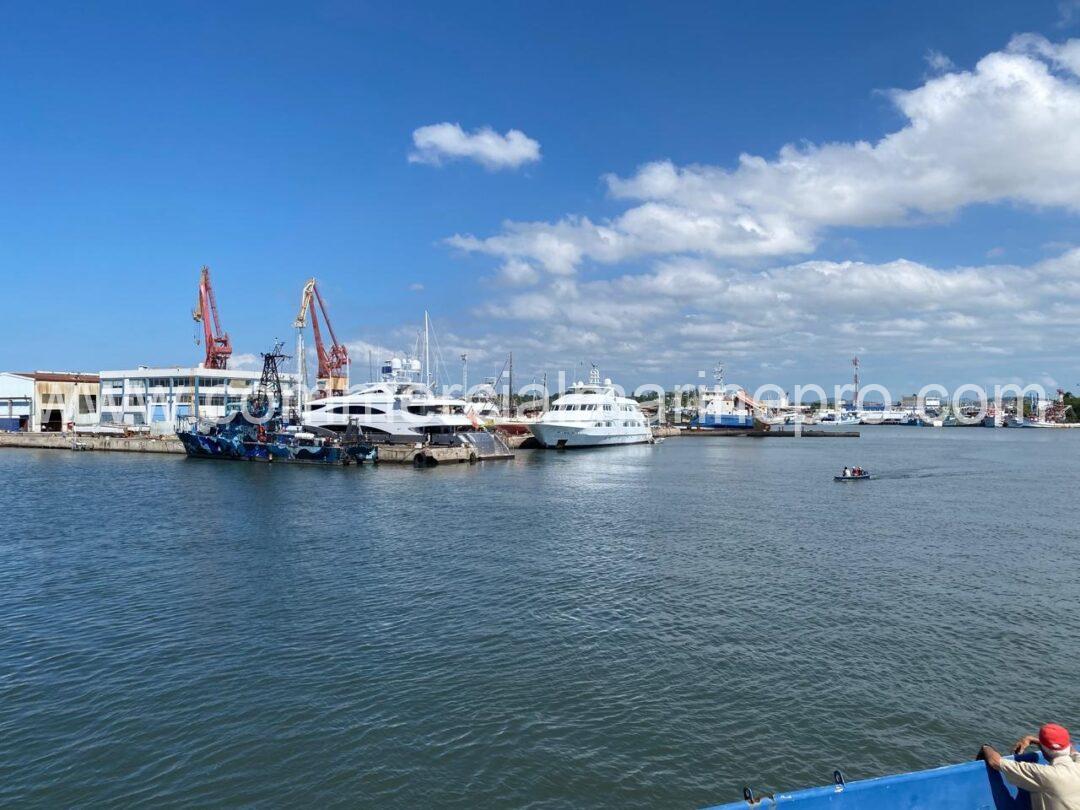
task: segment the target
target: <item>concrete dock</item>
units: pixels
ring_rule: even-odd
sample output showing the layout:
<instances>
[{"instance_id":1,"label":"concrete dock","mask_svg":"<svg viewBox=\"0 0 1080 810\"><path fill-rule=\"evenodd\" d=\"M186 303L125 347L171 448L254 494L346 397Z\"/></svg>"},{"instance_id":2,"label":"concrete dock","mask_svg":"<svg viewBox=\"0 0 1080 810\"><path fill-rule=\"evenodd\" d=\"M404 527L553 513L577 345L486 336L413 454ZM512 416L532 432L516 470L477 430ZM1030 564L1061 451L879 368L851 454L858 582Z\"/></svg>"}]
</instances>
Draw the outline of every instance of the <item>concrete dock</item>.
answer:
<instances>
[{"instance_id":1,"label":"concrete dock","mask_svg":"<svg viewBox=\"0 0 1080 810\"><path fill-rule=\"evenodd\" d=\"M174 437L130 436L118 435L90 435L80 434L76 437L61 433L0 432L0 448L5 447L66 450L111 451L153 453L184 454L184 448L180 441ZM513 459L513 453L480 454L473 448L463 446L455 447L378 444L378 463L411 464L418 466L433 466L446 463L473 463L477 461ZM77 447L72 446L77 440Z\"/></svg>"},{"instance_id":2,"label":"concrete dock","mask_svg":"<svg viewBox=\"0 0 1080 810\"><path fill-rule=\"evenodd\" d=\"M73 449L107 451L184 454L183 444L174 437L107 435L99 435L56 433L0 432L0 447L14 447L69 450ZM72 446L77 441L77 447Z\"/></svg>"}]
</instances>

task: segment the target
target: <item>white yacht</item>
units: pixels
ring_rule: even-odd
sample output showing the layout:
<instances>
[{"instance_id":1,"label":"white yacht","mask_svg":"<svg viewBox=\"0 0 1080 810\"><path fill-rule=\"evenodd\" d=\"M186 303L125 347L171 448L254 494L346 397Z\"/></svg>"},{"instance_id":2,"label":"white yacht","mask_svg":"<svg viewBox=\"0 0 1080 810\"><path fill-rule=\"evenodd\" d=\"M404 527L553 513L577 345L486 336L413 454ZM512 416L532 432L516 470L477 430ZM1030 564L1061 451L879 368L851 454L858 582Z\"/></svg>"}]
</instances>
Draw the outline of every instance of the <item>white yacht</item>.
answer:
<instances>
[{"instance_id":1,"label":"white yacht","mask_svg":"<svg viewBox=\"0 0 1080 810\"><path fill-rule=\"evenodd\" d=\"M578 382L553 402L551 407L539 419L527 426L544 447L583 447L643 443L652 441L653 437L646 418L635 400L619 395L609 378L601 383L598 370L593 367L588 383Z\"/></svg>"},{"instance_id":2,"label":"white yacht","mask_svg":"<svg viewBox=\"0 0 1080 810\"><path fill-rule=\"evenodd\" d=\"M497 402L497 396L493 382L484 382L466 395L465 402L465 414L474 415L481 423L492 423L499 419L501 415Z\"/></svg>"},{"instance_id":3,"label":"white yacht","mask_svg":"<svg viewBox=\"0 0 1080 810\"><path fill-rule=\"evenodd\" d=\"M419 381L421 366L417 360L395 358L382 365L382 381L363 385L343 395L326 397L307 402L301 417L304 424L343 432L353 420L364 433L400 440L419 440L476 429L475 418L467 414L465 401L459 398L438 396L426 385Z\"/></svg>"}]
</instances>

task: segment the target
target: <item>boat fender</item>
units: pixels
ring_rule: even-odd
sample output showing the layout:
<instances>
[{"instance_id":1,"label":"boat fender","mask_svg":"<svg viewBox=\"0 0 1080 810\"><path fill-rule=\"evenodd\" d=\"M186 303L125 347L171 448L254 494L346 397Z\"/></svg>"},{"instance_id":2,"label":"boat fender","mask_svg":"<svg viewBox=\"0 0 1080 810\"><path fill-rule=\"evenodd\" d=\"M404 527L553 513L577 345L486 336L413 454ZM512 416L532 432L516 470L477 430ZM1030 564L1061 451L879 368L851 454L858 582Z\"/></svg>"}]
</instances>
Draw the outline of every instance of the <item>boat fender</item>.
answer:
<instances>
[{"instance_id":1,"label":"boat fender","mask_svg":"<svg viewBox=\"0 0 1080 810\"><path fill-rule=\"evenodd\" d=\"M748 786L743 786L743 798L749 806L756 806L761 804L766 800L771 800L775 803L775 793L763 792L762 797L756 797L752 789Z\"/></svg>"},{"instance_id":2,"label":"boat fender","mask_svg":"<svg viewBox=\"0 0 1080 810\"><path fill-rule=\"evenodd\" d=\"M475 451L469 453L468 462L470 464L475 464L478 459Z\"/></svg>"},{"instance_id":3,"label":"boat fender","mask_svg":"<svg viewBox=\"0 0 1080 810\"><path fill-rule=\"evenodd\" d=\"M837 768L833 773L833 779L838 792L842 791L846 786L846 782L842 772Z\"/></svg>"}]
</instances>

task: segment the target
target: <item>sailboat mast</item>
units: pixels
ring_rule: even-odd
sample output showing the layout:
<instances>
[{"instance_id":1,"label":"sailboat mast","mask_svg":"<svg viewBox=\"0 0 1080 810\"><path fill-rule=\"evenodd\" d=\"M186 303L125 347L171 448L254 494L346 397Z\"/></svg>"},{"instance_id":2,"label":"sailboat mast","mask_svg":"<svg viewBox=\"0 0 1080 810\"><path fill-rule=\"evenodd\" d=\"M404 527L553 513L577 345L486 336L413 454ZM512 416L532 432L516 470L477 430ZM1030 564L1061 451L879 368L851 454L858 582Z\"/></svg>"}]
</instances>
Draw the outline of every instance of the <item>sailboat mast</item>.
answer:
<instances>
[{"instance_id":1,"label":"sailboat mast","mask_svg":"<svg viewBox=\"0 0 1080 810\"><path fill-rule=\"evenodd\" d=\"M425 309L424 316L424 372L426 385L430 388L431 384L429 341L429 314Z\"/></svg>"}]
</instances>

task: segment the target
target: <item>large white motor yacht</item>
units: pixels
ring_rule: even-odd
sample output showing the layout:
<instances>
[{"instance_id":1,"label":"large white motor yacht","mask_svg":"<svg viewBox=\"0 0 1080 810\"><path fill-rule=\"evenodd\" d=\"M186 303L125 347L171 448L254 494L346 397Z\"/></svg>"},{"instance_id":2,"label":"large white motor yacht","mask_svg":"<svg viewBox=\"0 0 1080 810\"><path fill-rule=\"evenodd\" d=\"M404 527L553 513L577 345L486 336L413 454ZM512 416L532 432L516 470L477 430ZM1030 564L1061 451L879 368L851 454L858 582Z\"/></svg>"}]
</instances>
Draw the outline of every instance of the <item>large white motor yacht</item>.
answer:
<instances>
[{"instance_id":1,"label":"large white motor yacht","mask_svg":"<svg viewBox=\"0 0 1080 810\"><path fill-rule=\"evenodd\" d=\"M544 447L581 447L643 443L652 441L653 437L646 418L635 400L619 395L609 378L601 383L598 370L593 367L588 383L577 383L555 401L539 420L528 425L529 429Z\"/></svg>"},{"instance_id":2,"label":"large white motor yacht","mask_svg":"<svg viewBox=\"0 0 1080 810\"><path fill-rule=\"evenodd\" d=\"M353 420L363 432L400 440L417 440L474 429L477 423L466 413L466 402L459 398L438 396L419 380L421 366L417 360L395 358L382 365L383 380L361 386L346 394L315 399L305 405L302 418L304 424L344 431Z\"/></svg>"}]
</instances>

